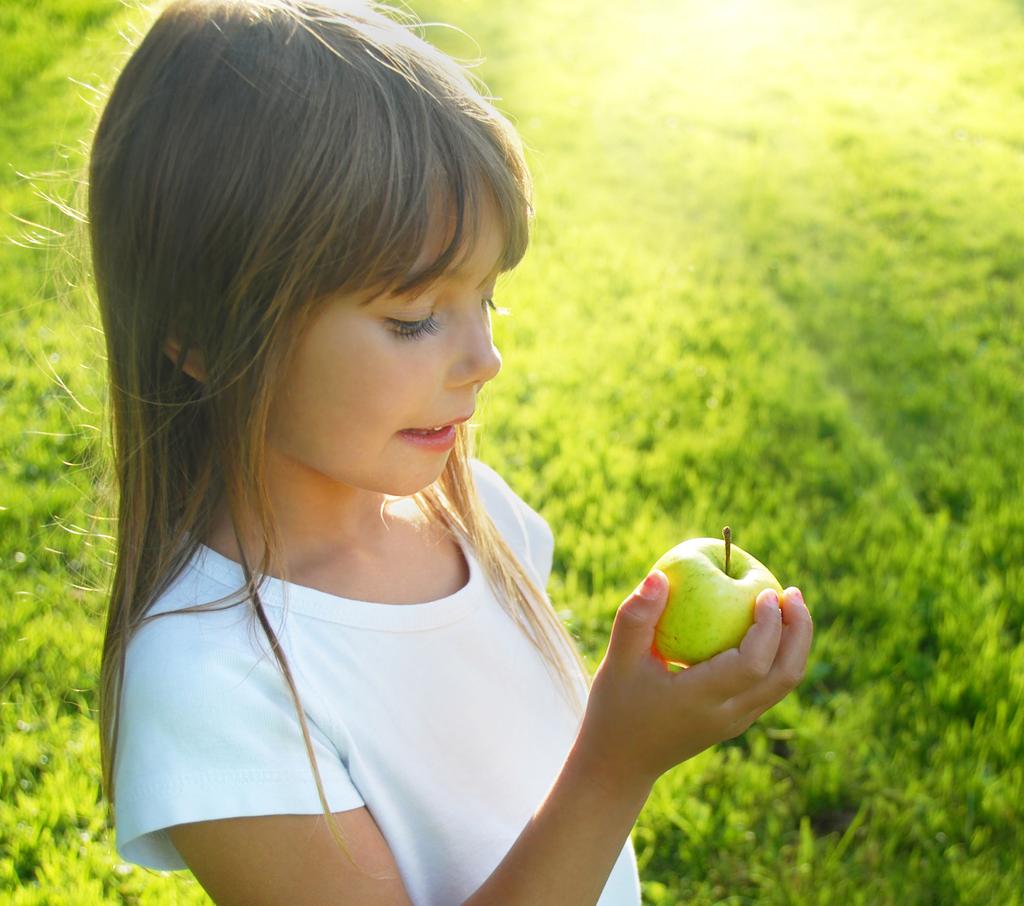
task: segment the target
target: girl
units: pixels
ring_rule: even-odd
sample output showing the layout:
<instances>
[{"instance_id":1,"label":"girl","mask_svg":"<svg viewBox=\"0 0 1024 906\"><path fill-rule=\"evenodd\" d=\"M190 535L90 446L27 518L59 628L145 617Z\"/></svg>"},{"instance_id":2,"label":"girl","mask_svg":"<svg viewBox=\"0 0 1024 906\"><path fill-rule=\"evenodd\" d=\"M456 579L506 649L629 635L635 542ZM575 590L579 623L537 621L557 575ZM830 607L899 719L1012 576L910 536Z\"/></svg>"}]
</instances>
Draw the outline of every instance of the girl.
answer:
<instances>
[{"instance_id":1,"label":"girl","mask_svg":"<svg viewBox=\"0 0 1024 906\"><path fill-rule=\"evenodd\" d=\"M519 263L527 246L532 191L520 140L463 69L431 46L392 8L282 0L171 0L129 58L96 125L89 166L89 225L94 275L107 346L118 515L116 559L102 660L101 734L104 794L113 812L121 857L153 869L190 869L218 904L638 904L641 892L629 832L658 776L708 746L740 733L800 681L812 628L796 588L759 604L758 619L740 648L674 673L651 646L668 585L658 570L618 608L606 656L592 679L546 595L554 539L546 522L474 454L468 429L481 389L502 367L489 324L496 278Z\"/></svg>"}]
</instances>

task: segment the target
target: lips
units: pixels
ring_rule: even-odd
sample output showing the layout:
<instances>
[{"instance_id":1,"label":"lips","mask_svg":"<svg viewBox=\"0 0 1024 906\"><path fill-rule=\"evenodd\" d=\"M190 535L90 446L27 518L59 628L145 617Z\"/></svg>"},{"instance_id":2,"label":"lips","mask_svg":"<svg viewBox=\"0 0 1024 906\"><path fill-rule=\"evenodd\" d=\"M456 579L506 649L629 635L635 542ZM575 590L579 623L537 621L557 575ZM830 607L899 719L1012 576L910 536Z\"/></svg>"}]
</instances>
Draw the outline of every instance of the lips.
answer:
<instances>
[{"instance_id":1,"label":"lips","mask_svg":"<svg viewBox=\"0 0 1024 906\"><path fill-rule=\"evenodd\" d=\"M470 413L469 415L452 420L441 424L418 428L413 428L405 429L403 430L416 431L431 431L462 423L471 418L474 413Z\"/></svg>"}]
</instances>

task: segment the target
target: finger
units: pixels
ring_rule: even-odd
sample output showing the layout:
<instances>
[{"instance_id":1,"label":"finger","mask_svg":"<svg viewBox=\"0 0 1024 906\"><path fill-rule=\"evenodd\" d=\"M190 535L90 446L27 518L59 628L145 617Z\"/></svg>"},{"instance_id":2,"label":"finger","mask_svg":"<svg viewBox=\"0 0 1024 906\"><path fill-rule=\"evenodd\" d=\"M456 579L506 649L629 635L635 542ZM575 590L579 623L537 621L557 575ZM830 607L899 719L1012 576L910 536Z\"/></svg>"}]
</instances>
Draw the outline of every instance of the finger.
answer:
<instances>
[{"instance_id":1,"label":"finger","mask_svg":"<svg viewBox=\"0 0 1024 906\"><path fill-rule=\"evenodd\" d=\"M755 603L755 621L745 635L738 648L728 649L703 662L695 665L677 675L678 682L701 682L723 699L732 698L763 680L770 670L781 638L782 620L777 593L772 589L766 589L759 594Z\"/></svg>"},{"instance_id":2,"label":"finger","mask_svg":"<svg viewBox=\"0 0 1024 906\"><path fill-rule=\"evenodd\" d=\"M767 676L753 688L744 691L734 698L734 703L739 711L757 711L761 713L779 701L802 681L813 636L813 621L798 589L790 588L784 594L782 605L782 636L777 655Z\"/></svg>"},{"instance_id":3,"label":"finger","mask_svg":"<svg viewBox=\"0 0 1024 906\"><path fill-rule=\"evenodd\" d=\"M751 664L753 674L766 675L771 667L780 643L783 622L779 597L774 589L769 588L762 591L758 596L756 604L759 614L762 614L744 637L739 647L740 657Z\"/></svg>"},{"instance_id":4,"label":"finger","mask_svg":"<svg viewBox=\"0 0 1024 906\"><path fill-rule=\"evenodd\" d=\"M608 649L608 653L616 663L632 663L651 655L654 642L657 622L666 605L668 594L668 579L660 570L652 569L642 584L620 605L613 622Z\"/></svg>"}]
</instances>

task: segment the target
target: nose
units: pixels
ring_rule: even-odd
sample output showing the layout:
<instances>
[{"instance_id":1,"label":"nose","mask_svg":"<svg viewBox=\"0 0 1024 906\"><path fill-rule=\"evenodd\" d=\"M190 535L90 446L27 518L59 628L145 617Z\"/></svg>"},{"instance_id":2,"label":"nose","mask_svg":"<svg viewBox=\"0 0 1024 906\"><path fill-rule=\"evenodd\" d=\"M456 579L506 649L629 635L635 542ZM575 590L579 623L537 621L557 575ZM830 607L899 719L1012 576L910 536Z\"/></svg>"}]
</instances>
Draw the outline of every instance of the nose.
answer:
<instances>
[{"instance_id":1,"label":"nose","mask_svg":"<svg viewBox=\"0 0 1024 906\"><path fill-rule=\"evenodd\" d=\"M502 365L502 356L493 341L489 314L485 312L476 318L470 320L461 339L460 353L456 370L456 384L473 384L476 389L492 379L500 372Z\"/></svg>"}]
</instances>

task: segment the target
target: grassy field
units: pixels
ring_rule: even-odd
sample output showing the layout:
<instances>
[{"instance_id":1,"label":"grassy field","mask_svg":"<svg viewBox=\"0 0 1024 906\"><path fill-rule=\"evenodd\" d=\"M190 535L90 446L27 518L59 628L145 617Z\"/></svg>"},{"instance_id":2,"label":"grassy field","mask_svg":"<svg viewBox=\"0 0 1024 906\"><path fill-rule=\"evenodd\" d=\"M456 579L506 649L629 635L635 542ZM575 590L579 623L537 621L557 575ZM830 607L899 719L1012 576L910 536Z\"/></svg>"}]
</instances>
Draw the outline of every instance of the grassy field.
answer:
<instances>
[{"instance_id":1,"label":"grassy field","mask_svg":"<svg viewBox=\"0 0 1024 906\"><path fill-rule=\"evenodd\" d=\"M551 523L557 542L550 593L594 668L602 659L615 609L658 556L681 539L733 527L735 541L805 593L817 630L806 681L741 737L701 754L661 777L633 832L646 904L1024 904L1024 393L1024 4L1003 0L888 4L879 0L491 4L482 0L412 3L423 19L452 21L474 38L432 28L427 36L459 57L486 56L478 71L526 139L537 186L536 236L524 264L498 284L497 300L513 313L494 327L506 364L483 398L479 451ZM0 899L13 904L196 904L209 902L190 873L156 873L120 863L98 799L97 685L111 516L89 482L87 463L103 453L102 342L88 297L70 278L59 235L73 223L53 202L70 202L99 99L128 54L123 36L147 17L112 0L36 0L0 10L0 206L4 213L0 257L0 678L2 685Z\"/></svg>"}]
</instances>

